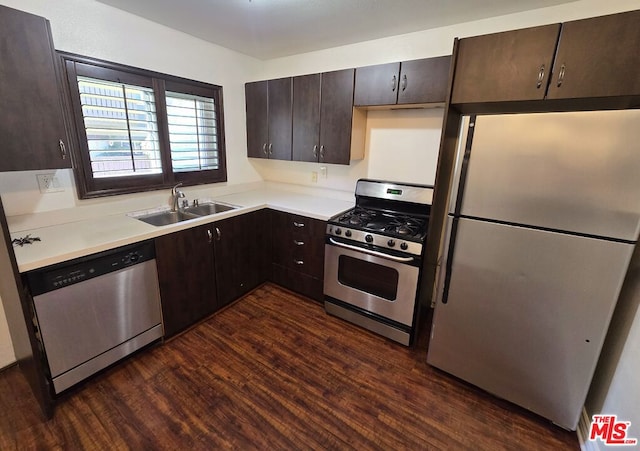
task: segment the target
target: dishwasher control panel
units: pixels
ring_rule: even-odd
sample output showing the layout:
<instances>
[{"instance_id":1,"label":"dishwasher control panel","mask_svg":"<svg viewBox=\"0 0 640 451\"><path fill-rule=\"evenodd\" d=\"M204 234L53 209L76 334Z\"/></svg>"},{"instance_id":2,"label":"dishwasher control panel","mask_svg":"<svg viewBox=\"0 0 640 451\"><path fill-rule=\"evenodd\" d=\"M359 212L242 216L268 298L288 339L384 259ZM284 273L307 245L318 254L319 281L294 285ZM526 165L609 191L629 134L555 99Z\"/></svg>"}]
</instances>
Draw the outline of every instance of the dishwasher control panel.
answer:
<instances>
[{"instance_id":1,"label":"dishwasher control panel","mask_svg":"<svg viewBox=\"0 0 640 451\"><path fill-rule=\"evenodd\" d=\"M146 241L83 257L26 273L27 283L31 291L32 297L71 285L153 259L155 258L155 249L152 241Z\"/></svg>"}]
</instances>

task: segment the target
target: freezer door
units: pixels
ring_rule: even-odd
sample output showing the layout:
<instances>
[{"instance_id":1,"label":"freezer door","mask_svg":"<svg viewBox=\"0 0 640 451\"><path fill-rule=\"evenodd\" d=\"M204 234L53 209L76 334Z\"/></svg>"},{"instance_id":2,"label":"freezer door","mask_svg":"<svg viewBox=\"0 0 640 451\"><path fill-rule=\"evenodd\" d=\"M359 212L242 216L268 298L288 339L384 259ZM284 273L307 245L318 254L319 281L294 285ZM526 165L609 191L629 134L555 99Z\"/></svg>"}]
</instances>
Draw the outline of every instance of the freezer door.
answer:
<instances>
[{"instance_id":1,"label":"freezer door","mask_svg":"<svg viewBox=\"0 0 640 451\"><path fill-rule=\"evenodd\" d=\"M447 302L436 303L427 360L431 364L498 396L539 414L568 429L575 430L634 245L583 237L464 219L458 222Z\"/></svg>"},{"instance_id":2,"label":"freezer door","mask_svg":"<svg viewBox=\"0 0 640 451\"><path fill-rule=\"evenodd\" d=\"M608 111L480 116L476 118L461 215L493 219L510 223L524 224L591 235L634 241L638 239L640 220L640 126L640 110Z\"/></svg>"}]
</instances>

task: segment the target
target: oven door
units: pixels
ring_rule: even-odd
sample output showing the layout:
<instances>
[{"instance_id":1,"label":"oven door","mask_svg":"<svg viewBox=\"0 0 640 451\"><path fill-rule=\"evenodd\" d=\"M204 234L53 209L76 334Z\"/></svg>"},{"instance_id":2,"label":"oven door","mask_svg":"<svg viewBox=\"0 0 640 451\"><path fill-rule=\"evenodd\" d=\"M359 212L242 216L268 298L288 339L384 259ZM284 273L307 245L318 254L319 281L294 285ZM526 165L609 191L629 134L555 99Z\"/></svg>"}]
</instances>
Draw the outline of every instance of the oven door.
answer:
<instances>
[{"instance_id":1,"label":"oven door","mask_svg":"<svg viewBox=\"0 0 640 451\"><path fill-rule=\"evenodd\" d=\"M403 325L411 327L413 323L419 273L419 259L411 257L398 257L340 242L330 237L325 247L325 261L324 294L343 303Z\"/></svg>"}]
</instances>

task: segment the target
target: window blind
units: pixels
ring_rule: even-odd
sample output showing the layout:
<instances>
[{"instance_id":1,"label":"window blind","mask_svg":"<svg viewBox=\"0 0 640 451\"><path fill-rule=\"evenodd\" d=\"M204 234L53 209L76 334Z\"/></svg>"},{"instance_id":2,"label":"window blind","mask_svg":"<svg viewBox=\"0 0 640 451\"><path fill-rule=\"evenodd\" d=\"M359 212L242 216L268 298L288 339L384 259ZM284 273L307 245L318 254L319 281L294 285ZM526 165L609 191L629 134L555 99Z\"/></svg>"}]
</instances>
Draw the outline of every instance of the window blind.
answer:
<instances>
[{"instance_id":1,"label":"window blind","mask_svg":"<svg viewBox=\"0 0 640 451\"><path fill-rule=\"evenodd\" d=\"M213 99L194 95L166 91L167 114L172 165L174 172L183 172L205 170L215 170L219 168L219 157L217 121L215 103Z\"/></svg>"},{"instance_id":2,"label":"window blind","mask_svg":"<svg viewBox=\"0 0 640 451\"><path fill-rule=\"evenodd\" d=\"M95 79L78 75L78 84L93 176L97 178L141 175L162 173L154 94L152 89L138 86Z\"/></svg>"}]
</instances>

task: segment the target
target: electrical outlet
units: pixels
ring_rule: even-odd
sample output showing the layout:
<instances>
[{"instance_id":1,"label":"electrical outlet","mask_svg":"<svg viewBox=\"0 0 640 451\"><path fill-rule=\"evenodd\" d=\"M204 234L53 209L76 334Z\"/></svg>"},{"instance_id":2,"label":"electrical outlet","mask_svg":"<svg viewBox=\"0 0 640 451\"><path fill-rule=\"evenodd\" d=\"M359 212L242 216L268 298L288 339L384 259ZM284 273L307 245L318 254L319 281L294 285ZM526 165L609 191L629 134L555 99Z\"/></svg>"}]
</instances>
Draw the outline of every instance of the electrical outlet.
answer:
<instances>
[{"instance_id":1,"label":"electrical outlet","mask_svg":"<svg viewBox=\"0 0 640 451\"><path fill-rule=\"evenodd\" d=\"M313 183L317 183L318 179L318 173L316 171L312 171L311 176L311 180Z\"/></svg>"},{"instance_id":2,"label":"electrical outlet","mask_svg":"<svg viewBox=\"0 0 640 451\"><path fill-rule=\"evenodd\" d=\"M320 174L323 179L327 179L328 177L327 171L327 167L325 166L321 166L320 169Z\"/></svg>"},{"instance_id":3,"label":"electrical outlet","mask_svg":"<svg viewBox=\"0 0 640 451\"><path fill-rule=\"evenodd\" d=\"M65 190L61 186L59 180L54 173L49 173L45 174L40 174L36 175L37 180L40 193L47 193L60 192Z\"/></svg>"}]
</instances>

